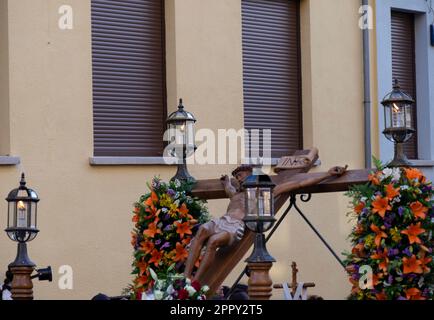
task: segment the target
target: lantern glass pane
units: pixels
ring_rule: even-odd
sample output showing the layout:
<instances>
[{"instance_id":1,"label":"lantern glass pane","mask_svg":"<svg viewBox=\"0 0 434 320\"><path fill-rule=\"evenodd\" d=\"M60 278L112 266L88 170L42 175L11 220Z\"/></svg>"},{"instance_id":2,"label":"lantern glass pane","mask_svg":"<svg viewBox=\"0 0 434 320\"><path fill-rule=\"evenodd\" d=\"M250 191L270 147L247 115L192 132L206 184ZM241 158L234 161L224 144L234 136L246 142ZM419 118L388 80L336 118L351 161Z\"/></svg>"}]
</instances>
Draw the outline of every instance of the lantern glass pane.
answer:
<instances>
[{"instance_id":1,"label":"lantern glass pane","mask_svg":"<svg viewBox=\"0 0 434 320\"><path fill-rule=\"evenodd\" d=\"M26 190L18 190L17 196L18 198L20 197L24 197L22 198L28 197L28 194Z\"/></svg>"},{"instance_id":2,"label":"lantern glass pane","mask_svg":"<svg viewBox=\"0 0 434 320\"><path fill-rule=\"evenodd\" d=\"M37 225L37 203L30 203L30 211L29 227L35 229L36 229Z\"/></svg>"},{"instance_id":3,"label":"lantern glass pane","mask_svg":"<svg viewBox=\"0 0 434 320\"><path fill-rule=\"evenodd\" d=\"M17 228L27 228L30 221L28 213L30 212L29 203L25 201L20 200L16 202L17 218Z\"/></svg>"},{"instance_id":4,"label":"lantern glass pane","mask_svg":"<svg viewBox=\"0 0 434 320\"><path fill-rule=\"evenodd\" d=\"M391 120L392 118L392 111L390 105L388 105L384 107L385 113L384 111L385 128L391 128L392 126Z\"/></svg>"},{"instance_id":5,"label":"lantern glass pane","mask_svg":"<svg viewBox=\"0 0 434 320\"><path fill-rule=\"evenodd\" d=\"M405 125L406 127L411 129L413 128L412 123L412 109L411 105L407 105L409 104L405 105Z\"/></svg>"},{"instance_id":6,"label":"lantern glass pane","mask_svg":"<svg viewBox=\"0 0 434 320\"><path fill-rule=\"evenodd\" d=\"M8 225L7 223L8 228L15 228L16 226L16 203L14 202L9 202L8 209Z\"/></svg>"},{"instance_id":7,"label":"lantern glass pane","mask_svg":"<svg viewBox=\"0 0 434 320\"><path fill-rule=\"evenodd\" d=\"M195 143L195 139L194 134L195 134L194 129L194 122L190 121L188 122L187 123L187 130L186 134L187 138L187 146L191 148L194 148Z\"/></svg>"},{"instance_id":8,"label":"lantern glass pane","mask_svg":"<svg viewBox=\"0 0 434 320\"><path fill-rule=\"evenodd\" d=\"M272 207L271 196L271 192L270 188L261 188L259 194L260 192L259 201L263 203L261 203L262 211L260 209L260 215L267 216L269 216L268 217L272 215Z\"/></svg>"},{"instance_id":9,"label":"lantern glass pane","mask_svg":"<svg viewBox=\"0 0 434 320\"><path fill-rule=\"evenodd\" d=\"M395 128L401 128L405 127L405 109L401 104L397 103L392 103L392 127Z\"/></svg>"},{"instance_id":10,"label":"lantern glass pane","mask_svg":"<svg viewBox=\"0 0 434 320\"><path fill-rule=\"evenodd\" d=\"M247 188L246 191L247 198L246 201L246 211L247 215L252 216L258 216L257 196L256 195L256 188Z\"/></svg>"}]
</instances>

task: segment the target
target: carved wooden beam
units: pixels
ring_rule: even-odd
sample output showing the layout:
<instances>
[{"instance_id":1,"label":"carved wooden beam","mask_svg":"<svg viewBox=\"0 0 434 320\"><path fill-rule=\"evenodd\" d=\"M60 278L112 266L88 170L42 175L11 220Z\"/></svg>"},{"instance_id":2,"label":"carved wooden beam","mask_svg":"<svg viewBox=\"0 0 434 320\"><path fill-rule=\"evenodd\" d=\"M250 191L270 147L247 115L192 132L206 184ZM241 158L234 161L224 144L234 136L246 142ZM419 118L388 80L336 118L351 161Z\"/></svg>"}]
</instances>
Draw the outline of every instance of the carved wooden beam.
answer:
<instances>
[{"instance_id":1,"label":"carved wooden beam","mask_svg":"<svg viewBox=\"0 0 434 320\"><path fill-rule=\"evenodd\" d=\"M313 186L300 189L295 192L296 194L337 192L348 191L349 186L368 182L368 175L371 170L365 169L361 170L350 170L342 176L338 178L332 178L321 183ZM218 179L208 179L206 180L199 180L193 190L194 195L202 199L222 199L227 198L220 180ZM301 173L287 177L283 174L276 175L272 176L273 182L277 184L291 180L303 180L309 177L321 176L321 173Z\"/></svg>"}]
</instances>

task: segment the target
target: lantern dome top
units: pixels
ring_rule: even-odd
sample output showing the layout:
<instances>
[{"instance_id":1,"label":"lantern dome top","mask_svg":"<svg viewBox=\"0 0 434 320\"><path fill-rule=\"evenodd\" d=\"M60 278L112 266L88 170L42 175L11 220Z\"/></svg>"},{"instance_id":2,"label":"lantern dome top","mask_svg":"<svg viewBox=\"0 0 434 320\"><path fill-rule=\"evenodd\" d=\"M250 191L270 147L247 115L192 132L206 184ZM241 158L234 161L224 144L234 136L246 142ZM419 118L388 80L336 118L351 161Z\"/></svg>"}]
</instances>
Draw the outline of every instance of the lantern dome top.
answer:
<instances>
[{"instance_id":1,"label":"lantern dome top","mask_svg":"<svg viewBox=\"0 0 434 320\"><path fill-rule=\"evenodd\" d=\"M275 186L270 177L262 172L258 174L253 174L247 177L244 182L243 185L244 188L253 188L257 187L262 188L268 188L273 189Z\"/></svg>"},{"instance_id":2,"label":"lantern dome top","mask_svg":"<svg viewBox=\"0 0 434 320\"><path fill-rule=\"evenodd\" d=\"M21 177L20 186L17 188L10 191L6 199L9 202L19 200L25 200L34 202L38 202L40 200L38 197L37 193L32 189L26 187L25 173L22 173Z\"/></svg>"},{"instance_id":3,"label":"lantern dome top","mask_svg":"<svg viewBox=\"0 0 434 320\"><path fill-rule=\"evenodd\" d=\"M394 81L393 90L384 97L382 103L383 105L387 105L393 103L403 103L412 104L415 102L413 98L408 94L405 92L401 90L398 79L395 78Z\"/></svg>"},{"instance_id":4,"label":"lantern dome top","mask_svg":"<svg viewBox=\"0 0 434 320\"><path fill-rule=\"evenodd\" d=\"M196 119L193 114L187 111L185 111L182 98L179 101L178 110L170 114L167 119L167 123L177 122L186 121L191 121L196 122Z\"/></svg>"}]
</instances>

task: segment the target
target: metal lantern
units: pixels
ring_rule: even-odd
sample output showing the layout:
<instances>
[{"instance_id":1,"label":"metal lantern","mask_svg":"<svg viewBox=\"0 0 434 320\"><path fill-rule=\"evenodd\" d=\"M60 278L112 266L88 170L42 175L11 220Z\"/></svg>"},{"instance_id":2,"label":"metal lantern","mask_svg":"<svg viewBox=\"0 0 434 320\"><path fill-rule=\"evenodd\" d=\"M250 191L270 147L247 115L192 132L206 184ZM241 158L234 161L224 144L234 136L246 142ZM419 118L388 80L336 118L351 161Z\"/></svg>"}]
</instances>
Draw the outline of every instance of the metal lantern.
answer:
<instances>
[{"instance_id":1,"label":"metal lantern","mask_svg":"<svg viewBox=\"0 0 434 320\"><path fill-rule=\"evenodd\" d=\"M37 228L37 205L39 199L35 191L26 187L25 175L22 173L19 187L11 191L6 199L8 203L8 222L6 232L9 238L14 241L18 242L18 246L16 260L9 265L15 277L16 268L25 268L31 273L35 264L28 258L26 242L33 240L39 231ZM16 296L14 292L14 286L18 280L13 283L13 297Z\"/></svg>"},{"instance_id":2,"label":"metal lantern","mask_svg":"<svg viewBox=\"0 0 434 320\"><path fill-rule=\"evenodd\" d=\"M398 80L396 78L394 81L393 91L387 94L381 103L384 107L384 126L385 128L383 132L387 139L391 141L395 144L395 148L394 159L387 165L390 167L395 167L410 166L411 164L405 155L403 148L403 144L409 140L415 131L412 124L413 122L413 109L414 99L408 94L401 90Z\"/></svg>"},{"instance_id":3,"label":"metal lantern","mask_svg":"<svg viewBox=\"0 0 434 320\"><path fill-rule=\"evenodd\" d=\"M169 137L169 144L172 145L171 155L176 157L180 160L178 163L178 170L176 174L172 179L195 181L195 180L188 172L185 159L196 151L194 125L196 121L195 117L189 112L184 110L183 101L180 99L178 110L170 114L166 120Z\"/></svg>"},{"instance_id":4,"label":"metal lantern","mask_svg":"<svg viewBox=\"0 0 434 320\"><path fill-rule=\"evenodd\" d=\"M271 228L275 221L274 212L274 205L273 190L275 186L268 175L258 172L260 173L255 173L246 178L245 182L243 184L245 195L245 204L246 214L243 220L249 229L256 233L254 249L253 254L245 261L250 262L274 262L275 260L267 251L265 244L265 238L264 233Z\"/></svg>"},{"instance_id":5,"label":"metal lantern","mask_svg":"<svg viewBox=\"0 0 434 320\"><path fill-rule=\"evenodd\" d=\"M21 243L25 243L34 239L39 231L37 228L37 206L39 199L35 191L26 187L25 175L23 173L21 177L20 186L10 192L6 200L8 203L8 220L6 232L9 238L14 241Z\"/></svg>"}]
</instances>

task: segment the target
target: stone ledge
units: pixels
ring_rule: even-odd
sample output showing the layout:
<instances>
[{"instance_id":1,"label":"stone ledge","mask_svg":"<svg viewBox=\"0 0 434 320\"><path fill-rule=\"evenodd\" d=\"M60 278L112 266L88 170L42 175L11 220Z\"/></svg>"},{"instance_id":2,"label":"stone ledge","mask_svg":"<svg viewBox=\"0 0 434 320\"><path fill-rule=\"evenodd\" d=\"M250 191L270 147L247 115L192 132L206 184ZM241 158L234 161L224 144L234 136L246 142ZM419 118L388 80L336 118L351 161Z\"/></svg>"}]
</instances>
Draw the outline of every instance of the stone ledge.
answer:
<instances>
[{"instance_id":1,"label":"stone ledge","mask_svg":"<svg viewBox=\"0 0 434 320\"><path fill-rule=\"evenodd\" d=\"M175 166L176 164L176 158L170 158L173 162L168 164L163 157L90 157L89 162L91 166L111 166L134 165L154 165Z\"/></svg>"},{"instance_id":2,"label":"stone ledge","mask_svg":"<svg viewBox=\"0 0 434 320\"><path fill-rule=\"evenodd\" d=\"M20 157L6 156L0 156L0 166L11 166L20 164Z\"/></svg>"}]
</instances>

